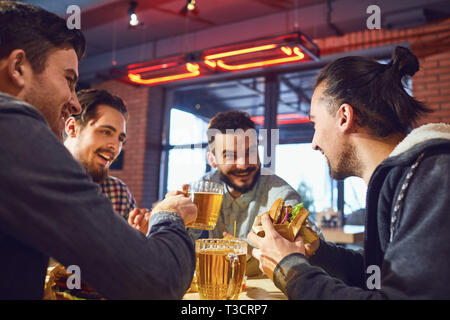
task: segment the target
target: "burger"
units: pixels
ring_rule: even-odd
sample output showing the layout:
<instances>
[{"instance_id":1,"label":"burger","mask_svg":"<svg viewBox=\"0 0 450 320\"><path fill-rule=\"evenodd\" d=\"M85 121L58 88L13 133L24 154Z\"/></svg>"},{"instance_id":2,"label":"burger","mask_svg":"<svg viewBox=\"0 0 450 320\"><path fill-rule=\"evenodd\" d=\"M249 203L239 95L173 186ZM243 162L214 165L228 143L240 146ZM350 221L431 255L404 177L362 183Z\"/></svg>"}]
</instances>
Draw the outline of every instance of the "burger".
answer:
<instances>
[{"instance_id":1,"label":"burger","mask_svg":"<svg viewBox=\"0 0 450 320\"><path fill-rule=\"evenodd\" d=\"M81 281L80 289L69 289L67 285L67 280L72 274L68 272L65 267L60 264L56 264L58 265L47 268L47 274L45 283L44 296L44 300L103 300L99 293L97 292L91 287L85 283L86 282Z\"/></svg>"},{"instance_id":2,"label":"burger","mask_svg":"<svg viewBox=\"0 0 450 320\"><path fill-rule=\"evenodd\" d=\"M301 203L293 207L291 206L285 206L282 198L278 198L272 205L270 209L267 213L270 217L275 229L281 236L290 241L294 241L299 233L305 243L311 243L320 237L308 225L307 217L309 216L310 212ZM257 235L263 237L265 233L261 224L261 216L257 216L252 229Z\"/></svg>"}]
</instances>

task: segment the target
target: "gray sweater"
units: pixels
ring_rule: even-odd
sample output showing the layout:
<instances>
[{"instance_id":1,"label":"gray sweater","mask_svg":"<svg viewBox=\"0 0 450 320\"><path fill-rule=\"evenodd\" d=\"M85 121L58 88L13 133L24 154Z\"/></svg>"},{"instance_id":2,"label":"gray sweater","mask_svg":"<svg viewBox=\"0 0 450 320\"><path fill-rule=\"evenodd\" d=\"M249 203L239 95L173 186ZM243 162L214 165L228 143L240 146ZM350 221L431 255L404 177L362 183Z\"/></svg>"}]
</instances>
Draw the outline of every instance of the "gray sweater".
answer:
<instances>
[{"instance_id":1,"label":"gray sweater","mask_svg":"<svg viewBox=\"0 0 450 320\"><path fill-rule=\"evenodd\" d=\"M180 299L190 285L195 266L194 247L179 216L168 212L153 213L150 222L149 232L147 236L132 228L120 216L115 213L109 200L101 194L99 188L51 131L42 115L34 108L10 96L0 93L0 299L41 299L49 256L66 266L77 265L81 272L81 279L96 289L103 297L111 299Z\"/></svg>"}]
</instances>

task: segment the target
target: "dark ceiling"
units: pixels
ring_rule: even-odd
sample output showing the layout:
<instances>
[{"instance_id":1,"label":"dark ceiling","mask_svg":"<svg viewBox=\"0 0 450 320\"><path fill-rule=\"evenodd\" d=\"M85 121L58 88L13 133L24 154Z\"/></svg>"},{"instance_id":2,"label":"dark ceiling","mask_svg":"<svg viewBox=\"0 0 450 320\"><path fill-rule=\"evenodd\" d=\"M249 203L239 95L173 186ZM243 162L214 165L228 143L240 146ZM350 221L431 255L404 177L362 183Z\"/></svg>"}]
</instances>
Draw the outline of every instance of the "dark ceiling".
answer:
<instances>
[{"instance_id":1,"label":"dark ceiling","mask_svg":"<svg viewBox=\"0 0 450 320\"><path fill-rule=\"evenodd\" d=\"M81 10L81 28L87 38L88 46L87 56L80 66L81 78L92 80L95 74L111 67L114 60L117 67L167 56L245 40L300 30L312 39L366 29L367 9L368 5L377 4L380 8L384 28L399 28L423 24L431 20L450 16L450 1L438 0L317 0L196 0L196 13L181 14L187 0L137 0L136 12L142 25L137 28L128 28L130 0L23 0L21 1L41 6L61 16L68 16L66 10L71 5L78 5Z\"/></svg>"}]
</instances>

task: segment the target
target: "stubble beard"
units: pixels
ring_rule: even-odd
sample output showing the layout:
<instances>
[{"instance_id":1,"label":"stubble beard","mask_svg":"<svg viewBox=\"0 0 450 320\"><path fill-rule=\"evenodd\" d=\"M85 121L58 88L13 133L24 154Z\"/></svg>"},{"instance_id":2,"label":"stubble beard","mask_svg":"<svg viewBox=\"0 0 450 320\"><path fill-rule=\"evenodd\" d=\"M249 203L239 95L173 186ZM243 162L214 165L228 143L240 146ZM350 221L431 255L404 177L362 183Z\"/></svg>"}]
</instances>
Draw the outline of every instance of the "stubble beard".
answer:
<instances>
[{"instance_id":1,"label":"stubble beard","mask_svg":"<svg viewBox=\"0 0 450 320\"><path fill-rule=\"evenodd\" d=\"M231 179L218 168L219 176L221 180L234 190L242 194L246 193L252 189L254 189L253 188L257 182L260 176L261 171L261 167L260 166L256 169L254 167L247 169L248 170L250 169L252 172L256 170L254 177L250 184L242 186L238 186L231 181Z\"/></svg>"},{"instance_id":2,"label":"stubble beard","mask_svg":"<svg viewBox=\"0 0 450 320\"><path fill-rule=\"evenodd\" d=\"M95 183L100 184L105 181L105 180L109 175L109 168L99 168L95 167L88 162L86 161L80 161L81 164L85 169L88 174L93 180Z\"/></svg>"},{"instance_id":3,"label":"stubble beard","mask_svg":"<svg viewBox=\"0 0 450 320\"><path fill-rule=\"evenodd\" d=\"M355 176L361 177L361 163L354 147L349 144L345 144L341 153L338 155L336 163L333 165L327 157L330 175L333 179L338 180L342 180L348 177Z\"/></svg>"}]
</instances>

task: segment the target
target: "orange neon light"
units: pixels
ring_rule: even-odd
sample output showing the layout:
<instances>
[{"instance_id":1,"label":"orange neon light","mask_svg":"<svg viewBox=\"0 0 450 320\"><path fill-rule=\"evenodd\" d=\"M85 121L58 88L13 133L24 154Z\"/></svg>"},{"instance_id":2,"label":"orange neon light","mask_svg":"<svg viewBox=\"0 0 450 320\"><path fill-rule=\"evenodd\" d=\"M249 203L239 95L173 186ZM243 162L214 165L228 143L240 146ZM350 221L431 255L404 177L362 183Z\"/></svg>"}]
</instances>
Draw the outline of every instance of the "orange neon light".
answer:
<instances>
[{"instance_id":1,"label":"orange neon light","mask_svg":"<svg viewBox=\"0 0 450 320\"><path fill-rule=\"evenodd\" d=\"M298 114L280 114L276 116L277 120L277 124L279 125L288 124L294 124L309 123L311 122L309 118L307 117L301 116ZM264 123L265 117L263 116L253 116L255 117L251 117L251 120L257 124L262 126Z\"/></svg>"},{"instance_id":2,"label":"orange neon light","mask_svg":"<svg viewBox=\"0 0 450 320\"><path fill-rule=\"evenodd\" d=\"M188 72L186 73L161 77L148 79L142 79L141 76L142 75L130 73L129 72L128 77L132 82L140 84L149 85L165 82L177 80L196 77L200 75L199 66L200 65L196 64L186 63L186 69Z\"/></svg>"},{"instance_id":3,"label":"orange neon light","mask_svg":"<svg viewBox=\"0 0 450 320\"><path fill-rule=\"evenodd\" d=\"M294 47L291 52L287 47L282 47L281 50L285 54L290 56L288 57L269 60L261 61L250 63L238 65L230 65L226 64L223 60L217 60L216 63L219 68L230 71L241 70L253 68L263 67L278 64L291 62L300 61L305 57L298 47ZM293 50L294 55L291 54Z\"/></svg>"},{"instance_id":4,"label":"orange neon light","mask_svg":"<svg viewBox=\"0 0 450 320\"><path fill-rule=\"evenodd\" d=\"M268 45L260 46L243 49L226 52L210 55L209 55L203 58L206 60L211 60L226 57L238 55L255 52L273 49L276 48L276 44L270 44Z\"/></svg>"},{"instance_id":5,"label":"orange neon light","mask_svg":"<svg viewBox=\"0 0 450 320\"><path fill-rule=\"evenodd\" d=\"M156 65L140 68L129 70L129 72L134 74L139 73L151 71L155 70L168 68L174 66L178 64L175 62L171 62L173 63L166 63L158 65Z\"/></svg>"}]
</instances>

